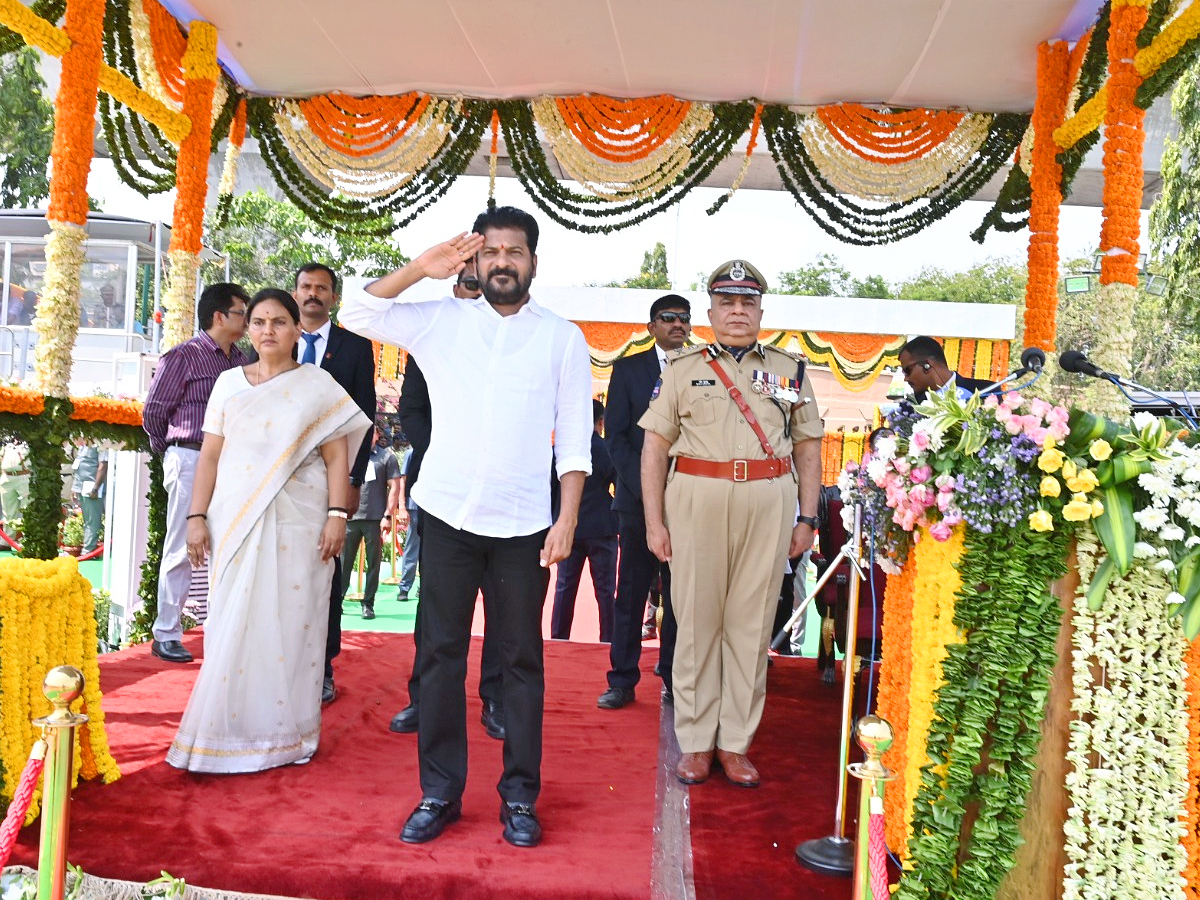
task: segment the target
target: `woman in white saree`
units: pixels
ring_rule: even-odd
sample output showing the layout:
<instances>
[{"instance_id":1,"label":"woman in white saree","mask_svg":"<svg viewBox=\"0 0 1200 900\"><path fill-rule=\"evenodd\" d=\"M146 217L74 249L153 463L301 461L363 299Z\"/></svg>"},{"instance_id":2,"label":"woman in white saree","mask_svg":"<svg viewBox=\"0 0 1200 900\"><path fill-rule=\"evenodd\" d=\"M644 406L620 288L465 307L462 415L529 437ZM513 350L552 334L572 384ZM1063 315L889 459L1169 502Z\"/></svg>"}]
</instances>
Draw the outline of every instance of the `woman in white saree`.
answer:
<instances>
[{"instance_id":1,"label":"woman in white saree","mask_svg":"<svg viewBox=\"0 0 1200 900\"><path fill-rule=\"evenodd\" d=\"M206 413L188 526L188 551L195 565L210 553L210 595L203 664L166 761L171 765L197 772L241 773L308 761L318 746L325 638L333 560L344 544L350 446L358 447L371 423L346 393L320 366L297 364L294 353L301 332L297 304L285 291L269 289L259 292L247 307L248 330L259 360L224 373L217 379Z\"/></svg>"}]
</instances>

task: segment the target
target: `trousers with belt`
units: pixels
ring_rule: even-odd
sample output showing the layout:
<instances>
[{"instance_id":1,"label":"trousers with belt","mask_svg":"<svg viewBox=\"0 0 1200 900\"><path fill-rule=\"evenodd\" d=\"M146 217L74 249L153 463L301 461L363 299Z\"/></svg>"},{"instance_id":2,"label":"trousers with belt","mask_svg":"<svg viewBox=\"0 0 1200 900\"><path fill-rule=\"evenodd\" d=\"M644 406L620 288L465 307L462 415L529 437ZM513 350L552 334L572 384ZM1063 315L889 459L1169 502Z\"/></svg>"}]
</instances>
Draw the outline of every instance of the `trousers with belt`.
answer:
<instances>
[{"instance_id":1,"label":"trousers with belt","mask_svg":"<svg viewBox=\"0 0 1200 900\"><path fill-rule=\"evenodd\" d=\"M678 626L673 668L675 730L682 753L703 752L717 748L736 753L747 752L761 718L766 692L767 652L783 566L790 542L797 501L797 483L791 472L775 478L741 482L672 472L666 488L665 514L672 547L672 601Z\"/></svg>"}]
</instances>

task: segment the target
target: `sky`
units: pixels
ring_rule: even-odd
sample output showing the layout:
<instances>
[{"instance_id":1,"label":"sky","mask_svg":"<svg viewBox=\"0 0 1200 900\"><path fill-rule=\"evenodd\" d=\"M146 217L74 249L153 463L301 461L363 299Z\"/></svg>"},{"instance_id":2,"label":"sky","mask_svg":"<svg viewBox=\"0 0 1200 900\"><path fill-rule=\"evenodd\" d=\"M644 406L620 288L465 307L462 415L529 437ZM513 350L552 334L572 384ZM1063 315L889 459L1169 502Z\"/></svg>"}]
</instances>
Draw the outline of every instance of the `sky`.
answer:
<instances>
[{"instance_id":1,"label":"sky","mask_svg":"<svg viewBox=\"0 0 1200 900\"><path fill-rule=\"evenodd\" d=\"M982 246L969 239L990 205L971 200L920 234L892 244L864 248L843 243L825 233L784 191L741 190L713 217L704 212L722 192L715 188L696 188L679 204L640 224L609 235L589 235L564 229L539 210L515 179L499 179L496 190L497 203L519 206L533 213L541 227L537 284L558 287L582 286L623 280L638 273L644 253L660 240L667 247L669 271L675 289L686 289L728 259L745 258L774 282L780 273L808 264L820 253L834 253L855 278L878 274L894 285L930 266L958 272L990 258L1007 258L1024 264L1029 233L991 234ZM487 178L463 176L444 197L396 234L400 249L409 257L466 229L487 202ZM108 159L96 159L88 187L107 213L170 221L174 192L146 199L119 182ZM1089 254L1098 245L1101 215L1098 208L1063 206L1060 227L1061 259Z\"/></svg>"}]
</instances>

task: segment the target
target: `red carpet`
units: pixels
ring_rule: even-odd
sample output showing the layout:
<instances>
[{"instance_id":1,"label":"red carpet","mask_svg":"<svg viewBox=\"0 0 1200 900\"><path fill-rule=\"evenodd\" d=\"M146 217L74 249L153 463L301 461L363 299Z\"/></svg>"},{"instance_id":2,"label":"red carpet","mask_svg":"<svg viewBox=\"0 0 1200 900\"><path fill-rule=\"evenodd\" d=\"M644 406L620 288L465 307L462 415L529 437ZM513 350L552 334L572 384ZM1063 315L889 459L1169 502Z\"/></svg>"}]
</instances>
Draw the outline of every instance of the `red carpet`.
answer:
<instances>
[{"instance_id":1,"label":"red carpet","mask_svg":"<svg viewBox=\"0 0 1200 900\"><path fill-rule=\"evenodd\" d=\"M403 821L420 797L416 768L416 735L392 735L385 729L393 713L404 705L413 642L408 635L347 634L336 669L341 698L325 710L320 749L310 765L237 776L197 776L171 769L163 760L199 665L169 666L149 657L148 644L101 658L101 674L112 749L125 777L113 785L81 784L74 796L69 860L95 876L141 881L156 878L161 869L201 887L337 900L402 897L646 898L650 890L659 704L641 701L617 714L597 709L594 701L605 685L606 646L551 642L546 645L547 687L543 791L537 807L545 829L543 844L534 850L513 848L502 840L495 786L501 772L501 743L487 738L478 722L479 704L471 689L477 682L479 641L475 640L469 674L470 772L462 819L431 844L410 847L397 839ZM24 830L11 863L36 866L37 824ZM184 642L193 653L201 653L202 637L192 633Z\"/></svg>"},{"instance_id":2,"label":"red carpet","mask_svg":"<svg viewBox=\"0 0 1200 900\"><path fill-rule=\"evenodd\" d=\"M769 673L767 701L764 716L749 755L761 773L761 786L754 790L733 786L717 771L708 783L690 788L694 880L696 900L723 900L740 897L794 897L806 900L844 899L850 897L851 880L817 874L797 864L793 851L801 841L826 836L833 832L841 689L821 686L814 660L778 659ZM851 815L857 808L857 785L851 782L847 834L853 840Z\"/></svg>"}]
</instances>

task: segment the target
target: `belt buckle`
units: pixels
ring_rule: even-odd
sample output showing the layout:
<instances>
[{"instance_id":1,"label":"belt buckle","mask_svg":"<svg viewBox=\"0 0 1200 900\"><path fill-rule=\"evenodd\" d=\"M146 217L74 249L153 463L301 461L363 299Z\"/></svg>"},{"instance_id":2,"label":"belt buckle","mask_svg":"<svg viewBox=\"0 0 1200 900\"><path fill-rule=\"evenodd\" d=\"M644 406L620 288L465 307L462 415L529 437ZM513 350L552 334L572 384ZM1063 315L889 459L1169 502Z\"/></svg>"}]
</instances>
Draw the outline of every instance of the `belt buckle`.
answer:
<instances>
[{"instance_id":1,"label":"belt buckle","mask_svg":"<svg viewBox=\"0 0 1200 900\"><path fill-rule=\"evenodd\" d=\"M738 460L733 460L733 482L744 482L748 480L748 461L740 459Z\"/></svg>"}]
</instances>

